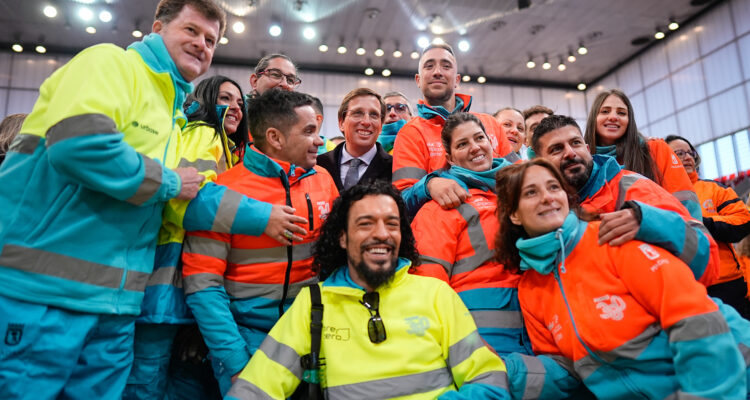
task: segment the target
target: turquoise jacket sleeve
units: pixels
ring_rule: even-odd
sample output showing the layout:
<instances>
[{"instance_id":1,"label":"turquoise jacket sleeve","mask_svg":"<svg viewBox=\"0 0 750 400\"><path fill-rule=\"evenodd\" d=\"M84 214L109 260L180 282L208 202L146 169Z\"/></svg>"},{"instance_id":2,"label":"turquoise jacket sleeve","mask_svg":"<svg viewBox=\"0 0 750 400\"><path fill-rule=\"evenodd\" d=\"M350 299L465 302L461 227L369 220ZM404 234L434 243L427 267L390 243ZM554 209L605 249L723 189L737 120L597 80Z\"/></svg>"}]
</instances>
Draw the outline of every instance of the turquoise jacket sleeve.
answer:
<instances>
[{"instance_id":1,"label":"turquoise jacket sleeve","mask_svg":"<svg viewBox=\"0 0 750 400\"><path fill-rule=\"evenodd\" d=\"M413 218L424 204L432 199L428 190L427 189L427 185L430 180L435 177L445 178L454 180L467 191L469 190L465 183L458 179L456 179L454 175L448 174L442 174L440 169L424 176L412 186L402 191L401 194L406 206L407 214Z\"/></svg>"},{"instance_id":2,"label":"turquoise jacket sleeve","mask_svg":"<svg viewBox=\"0 0 750 400\"><path fill-rule=\"evenodd\" d=\"M243 195L224 186L209 182L203 186L196 197L188 204L183 221L183 226L186 231L212 231L220 233L226 233L256 236L263 234L270 218L272 207L270 203L259 201Z\"/></svg>"},{"instance_id":3,"label":"turquoise jacket sleeve","mask_svg":"<svg viewBox=\"0 0 750 400\"><path fill-rule=\"evenodd\" d=\"M573 370L572 362L560 356L530 356L517 353L512 353L504 358L508 373L509 387L512 399L558 399L569 398L581 384L580 380L569 372ZM566 366L561 365L567 363L571 364Z\"/></svg>"}]
</instances>

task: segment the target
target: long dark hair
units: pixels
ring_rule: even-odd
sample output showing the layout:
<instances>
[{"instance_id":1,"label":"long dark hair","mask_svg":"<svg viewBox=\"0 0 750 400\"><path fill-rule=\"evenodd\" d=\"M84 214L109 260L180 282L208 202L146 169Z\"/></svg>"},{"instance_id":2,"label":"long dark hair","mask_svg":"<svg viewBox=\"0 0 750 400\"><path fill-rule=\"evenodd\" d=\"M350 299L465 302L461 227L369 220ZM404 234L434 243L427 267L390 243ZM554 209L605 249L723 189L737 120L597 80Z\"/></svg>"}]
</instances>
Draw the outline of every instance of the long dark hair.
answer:
<instances>
[{"instance_id":1,"label":"long dark hair","mask_svg":"<svg viewBox=\"0 0 750 400\"><path fill-rule=\"evenodd\" d=\"M400 220L401 241L398 255L411 261L413 266L419 265L419 254L416 248L415 240L408 220L404 203L398 191L388 182L378 180L368 183L358 184L347 190L343 191L333 204L331 211L321 228L319 237L313 249L313 267L321 280L325 279L340 267L348 265L347 250L340 246L340 236L347 231L349 211L354 203L369 195L385 195L394 199L398 207Z\"/></svg>"},{"instance_id":2,"label":"long dark hair","mask_svg":"<svg viewBox=\"0 0 750 400\"><path fill-rule=\"evenodd\" d=\"M189 122L198 121L198 125L211 126L218 134L223 131L223 117L218 115L216 109L220 86L225 82L229 82L238 88L241 98L244 98L241 88L235 81L225 76L218 75L202 80L191 94L187 98L184 104L184 108ZM237 129L233 134L228 134L227 137L233 141L237 148L243 148L248 141L248 130L246 112L243 106L242 113L242 117ZM195 109L193 102L197 102L199 108Z\"/></svg>"},{"instance_id":3,"label":"long dark hair","mask_svg":"<svg viewBox=\"0 0 750 400\"><path fill-rule=\"evenodd\" d=\"M593 102L588 116L584 138L589 147L592 154L596 154L597 138L597 116L604 101L611 95L618 97L626 105L627 109L629 122L623 135L616 142L617 159L622 161L626 169L636 172L660 184L662 181L662 177L652 157L644 136L638 131L633 109L632 105L625 93L617 89L613 89L599 93Z\"/></svg>"},{"instance_id":4,"label":"long dark hair","mask_svg":"<svg viewBox=\"0 0 750 400\"><path fill-rule=\"evenodd\" d=\"M545 159L538 157L526 162L509 166L501 169L496 175L497 211L500 228L495 240L495 255L498 262L502 263L509 272L518 273L521 259L515 242L520 238L527 238L528 235L522 226L513 224L510 219L510 215L517 211L522 191L524 179L529 168L533 166L539 166L548 170L564 189L567 195L569 207L585 220L590 220L593 216L583 213L578 204L576 190L569 185L555 166Z\"/></svg>"}]
</instances>

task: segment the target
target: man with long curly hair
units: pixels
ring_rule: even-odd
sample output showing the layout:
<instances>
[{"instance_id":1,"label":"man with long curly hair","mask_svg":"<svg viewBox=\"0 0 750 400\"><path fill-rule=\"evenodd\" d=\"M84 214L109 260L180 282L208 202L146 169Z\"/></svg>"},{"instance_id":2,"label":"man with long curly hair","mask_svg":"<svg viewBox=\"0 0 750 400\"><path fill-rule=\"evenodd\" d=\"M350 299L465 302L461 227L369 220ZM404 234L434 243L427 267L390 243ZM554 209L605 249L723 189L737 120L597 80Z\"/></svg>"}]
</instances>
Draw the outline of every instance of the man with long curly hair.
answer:
<instances>
[{"instance_id":1,"label":"man with long curly hair","mask_svg":"<svg viewBox=\"0 0 750 400\"><path fill-rule=\"evenodd\" d=\"M397 191L388 183L376 181L368 184L359 184L344 192L335 202L314 249L314 266L325 281L319 284L323 307L321 345L321 386L329 399L360 398L474 398L509 399L505 364L482 341L470 314L455 292L444 281L410 274L408 270L418 257L403 201ZM311 375L299 363L311 350L311 297L309 288L305 288L271 331L231 389L227 398L245 399L254 398L288 399L300 382L300 377Z\"/></svg>"}]
</instances>

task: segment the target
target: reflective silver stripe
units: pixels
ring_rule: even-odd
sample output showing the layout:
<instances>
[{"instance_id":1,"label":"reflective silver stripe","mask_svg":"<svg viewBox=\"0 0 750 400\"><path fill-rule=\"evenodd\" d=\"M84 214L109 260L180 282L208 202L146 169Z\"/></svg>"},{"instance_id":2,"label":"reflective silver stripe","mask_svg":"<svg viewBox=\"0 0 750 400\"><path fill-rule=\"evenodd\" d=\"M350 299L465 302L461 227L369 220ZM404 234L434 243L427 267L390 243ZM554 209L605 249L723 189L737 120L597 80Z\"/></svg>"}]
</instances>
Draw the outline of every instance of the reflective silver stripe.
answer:
<instances>
[{"instance_id":1,"label":"reflective silver stripe","mask_svg":"<svg viewBox=\"0 0 750 400\"><path fill-rule=\"evenodd\" d=\"M158 191L162 183L162 165L154 160L142 154L141 155L144 167L144 176L143 180L133 196L125 201L135 205L140 205L147 201Z\"/></svg>"},{"instance_id":2,"label":"reflective silver stripe","mask_svg":"<svg viewBox=\"0 0 750 400\"><path fill-rule=\"evenodd\" d=\"M520 311L496 310L472 310L471 313L477 327L488 328L495 328L518 329L523 328L523 323Z\"/></svg>"},{"instance_id":3,"label":"reflective silver stripe","mask_svg":"<svg viewBox=\"0 0 750 400\"><path fill-rule=\"evenodd\" d=\"M199 273L183 277L185 295L191 294L210 287L221 287L224 283L223 276L217 274L207 273Z\"/></svg>"},{"instance_id":4,"label":"reflective silver stripe","mask_svg":"<svg viewBox=\"0 0 750 400\"><path fill-rule=\"evenodd\" d=\"M0 265L27 272L51 276L78 282L114 289L119 289L123 281L124 269L105 265L38 249L6 244L0 254ZM150 274L134 271L128 271L123 289L134 291L143 291Z\"/></svg>"},{"instance_id":5,"label":"reflective silver stripe","mask_svg":"<svg viewBox=\"0 0 750 400\"><path fill-rule=\"evenodd\" d=\"M475 330L468 335L454 344L450 346L448 359L446 362L449 368L453 369L472 355L474 351L485 346L485 344L476 330Z\"/></svg>"},{"instance_id":6,"label":"reflective silver stripe","mask_svg":"<svg viewBox=\"0 0 750 400\"><path fill-rule=\"evenodd\" d=\"M279 246L275 247L258 249L248 249L232 248L227 258L227 262L235 264L251 264L281 262L287 262L288 259L286 246ZM292 261L297 261L304 260L312 257L312 252L315 241L293 245Z\"/></svg>"},{"instance_id":7,"label":"reflective silver stripe","mask_svg":"<svg viewBox=\"0 0 750 400\"><path fill-rule=\"evenodd\" d=\"M255 385L239 377L231 387L226 396L229 398L263 400L273 400L275 399Z\"/></svg>"},{"instance_id":8,"label":"reflective silver stripe","mask_svg":"<svg viewBox=\"0 0 750 400\"><path fill-rule=\"evenodd\" d=\"M745 362L746 367L750 366L750 347L749 347L743 343L738 343L738 347L742 355Z\"/></svg>"},{"instance_id":9,"label":"reflective silver stripe","mask_svg":"<svg viewBox=\"0 0 750 400\"><path fill-rule=\"evenodd\" d=\"M437 264L443 267L447 274L451 276L452 264L445 260L440 259L435 257L420 255L420 260L422 265L427 264Z\"/></svg>"},{"instance_id":10,"label":"reflective silver stripe","mask_svg":"<svg viewBox=\"0 0 750 400\"><path fill-rule=\"evenodd\" d=\"M413 179L420 180L423 176L427 175L427 171L421 168L415 167L403 167L393 172L392 178L392 182L396 182L396 181L404 179Z\"/></svg>"},{"instance_id":11,"label":"reflective silver stripe","mask_svg":"<svg viewBox=\"0 0 750 400\"><path fill-rule=\"evenodd\" d=\"M607 352L597 352L596 354L602 359L607 362L612 362L619 358L637 359L642 352L649 346L655 336L657 336L662 330L661 326L657 323L653 323L645 328L640 334L617 347Z\"/></svg>"},{"instance_id":12,"label":"reflective silver stripe","mask_svg":"<svg viewBox=\"0 0 750 400\"><path fill-rule=\"evenodd\" d=\"M699 200L696 193L694 191L690 190L685 190L681 191L678 191L671 194L676 197L680 202L690 201L696 203L696 204L700 204Z\"/></svg>"},{"instance_id":13,"label":"reflective silver stripe","mask_svg":"<svg viewBox=\"0 0 750 400\"><path fill-rule=\"evenodd\" d=\"M177 268L173 266L163 266L155 269L152 273L149 278L146 286L166 285L170 285L181 288L183 284L181 272L177 270Z\"/></svg>"},{"instance_id":14,"label":"reflective silver stripe","mask_svg":"<svg viewBox=\"0 0 750 400\"><path fill-rule=\"evenodd\" d=\"M283 283L275 284L244 283L228 280L224 280L224 287L229 295L236 298L250 298L261 297L274 300L281 300L283 293ZM290 284L288 291L287 298L295 298L303 287L319 282L316 276L307 280Z\"/></svg>"},{"instance_id":15,"label":"reflective silver stripe","mask_svg":"<svg viewBox=\"0 0 750 400\"><path fill-rule=\"evenodd\" d=\"M199 236L193 236L191 235L186 238L184 245L184 253L201 255L216 258L222 260L226 260L230 250L230 243L210 238Z\"/></svg>"},{"instance_id":16,"label":"reflective silver stripe","mask_svg":"<svg viewBox=\"0 0 750 400\"><path fill-rule=\"evenodd\" d=\"M546 371L542 362L538 358L533 356L521 355L522 360L526 368L526 383L522 397L522 399L538 399L540 396L544 386Z\"/></svg>"},{"instance_id":17,"label":"reflective silver stripe","mask_svg":"<svg viewBox=\"0 0 750 400\"><path fill-rule=\"evenodd\" d=\"M554 361L560 366L566 370L569 374L579 380L580 380L580 377L575 369L574 364L572 360L564 356L560 355L544 355Z\"/></svg>"},{"instance_id":18,"label":"reflective silver stripe","mask_svg":"<svg viewBox=\"0 0 750 400\"><path fill-rule=\"evenodd\" d=\"M627 192L634 183L641 179L648 179L641 175L636 173L630 174L623 174L619 182L618 187L619 191L618 196L616 203L615 210L619 210L622 206L624 204Z\"/></svg>"},{"instance_id":19,"label":"reflective silver stripe","mask_svg":"<svg viewBox=\"0 0 750 400\"><path fill-rule=\"evenodd\" d=\"M284 367L301 380L303 376L303 371L300 360L301 358L298 354L295 349L283 343L277 342L272 336L267 335L259 348L268 358Z\"/></svg>"},{"instance_id":20,"label":"reflective silver stripe","mask_svg":"<svg viewBox=\"0 0 750 400\"><path fill-rule=\"evenodd\" d=\"M102 114L94 114L92 113L73 116L63 119L48 129L46 136L46 146L49 147L60 141L74 137L96 134L110 134L119 133L116 124L109 116Z\"/></svg>"},{"instance_id":21,"label":"reflective silver stripe","mask_svg":"<svg viewBox=\"0 0 750 400\"><path fill-rule=\"evenodd\" d=\"M194 161L190 161L185 158L181 158L178 164L178 168L192 167L195 168L200 172L209 171L217 171L218 167L216 161L203 159L198 159Z\"/></svg>"},{"instance_id":22,"label":"reflective silver stripe","mask_svg":"<svg viewBox=\"0 0 750 400\"><path fill-rule=\"evenodd\" d=\"M679 390L675 392L664 398L664 400L708 400L708 398L698 396L680 391Z\"/></svg>"},{"instance_id":23,"label":"reflective silver stripe","mask_svg":"<svg viewBox=\"0 0 750 400\"><path fill-rule=\"evenodd\" d=\"M42 138L39 136L28 134L19 134L12 142L8 148L8 152L15 152L23 154L33 154L35 150L39 145Z\"/></svg>"},{"instance_id":24,"label":"reflective silver stripe","mask_svg":"<svg viewBox=\"0 0 750 400\"><path fill-rule=\"evenodd\" d=\"M230 233L238 208L244 196L239 193L229 189L225 190L216 213L211 229L213 232L224 233Z\"/></svg>"},{"instance_id":25,"label":"reflective silver stripe","mask_svg":"<svg viewBox=\"0 0 750 400\"><path fill-rule=\"evenodd\" d=\"M512 151L504 157L503 158L507 161L511 163L515 163L521 159L517 153Z\"/></svg>"},{"instance_id":26,"label":"reflective silver stripe","mask_svg":"<svg viewBox=\"0 0 750 400\"><path fill-rule=\"evenodd\" d=\"M500 371L492 371L480 375L471 380L464 383L464 384L471 383L477 383L489 385L496 387L502 388L508 390L508 380L507 373Z\"/></svg>"},{"instance_id":27,"label":"reflective silver stripe","mask_svg":"<svg viewBox=\"0 0 750 400\"><path fill-rule=\"evenodd\" d=\"M331 400L344 399L370 399L377 400L423 393L455 385L451 374L446 367L431 371L414 374L357 383L330 387L325 389L326 397Z\"/></svg>"},{"instance_id":28,"label":"reflective silver stripe","mask_svg":"<svg viewBox=\"0 0 750 400\"><path fill-rule=\"evenodd\" d=\"M453 267L453 274L458 274L472 271L493 258L494 254L489 248L481 223L479 214L477 210L469 204L463 203L457 209L459 213L464 219L467 225L467 233L475 255L456 261Z\"/></svg>"},{"instance_id":29,"label":"reflective silver stripe","mask_svg":"<svg viewBox=\"0 0 750 400\"><path fill-rule=\"evenodd\" d=\"M582 381L586 379L602 365L589 354L584 357L574 362L575 369L578 373Z\"/></svg>"},{"instance_id":30,"label":"reflective silver stripe","mask_svg":"<svg viewBox=\"0 0 750 400\"><path fill-rule=\"evenodd\" d=\"M709 313L697 315L685 318L679 321L667 329L670 342L690 341L729 332L729 328L723 316L720 311L715 311Z\"/></svg>"}]
</instances>

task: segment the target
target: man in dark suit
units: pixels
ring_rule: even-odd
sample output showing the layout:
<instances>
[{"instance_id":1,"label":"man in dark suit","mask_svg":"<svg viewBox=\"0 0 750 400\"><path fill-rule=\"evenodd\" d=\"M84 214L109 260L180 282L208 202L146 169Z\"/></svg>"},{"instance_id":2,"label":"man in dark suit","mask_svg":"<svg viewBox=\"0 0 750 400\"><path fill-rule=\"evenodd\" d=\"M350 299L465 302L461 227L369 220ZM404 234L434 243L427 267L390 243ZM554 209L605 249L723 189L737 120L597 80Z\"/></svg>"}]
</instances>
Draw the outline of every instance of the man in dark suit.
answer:
<instances>
[{"instance_id":1,"label":"man in dark suit","mask_svg":"<svg viewBox=\"0 0 750 400\"><path fill-rule=\"evenodd\" d=\"M316 163L327 170L332 176L340 192L360 182L364 182L379 179L390 181L392 174L392 156L388 154L377 141L385 118L386 108L381 96L369 88L358 88L348 93L344 98L338 112L339 129L344 133L345 141L329 152L319 155Z\"/></svg>"}]
</instances>

